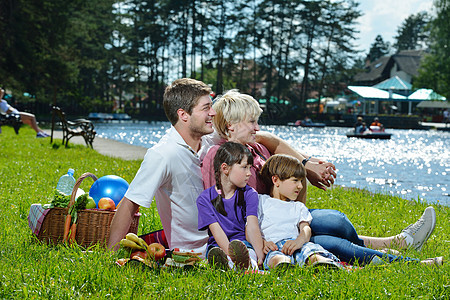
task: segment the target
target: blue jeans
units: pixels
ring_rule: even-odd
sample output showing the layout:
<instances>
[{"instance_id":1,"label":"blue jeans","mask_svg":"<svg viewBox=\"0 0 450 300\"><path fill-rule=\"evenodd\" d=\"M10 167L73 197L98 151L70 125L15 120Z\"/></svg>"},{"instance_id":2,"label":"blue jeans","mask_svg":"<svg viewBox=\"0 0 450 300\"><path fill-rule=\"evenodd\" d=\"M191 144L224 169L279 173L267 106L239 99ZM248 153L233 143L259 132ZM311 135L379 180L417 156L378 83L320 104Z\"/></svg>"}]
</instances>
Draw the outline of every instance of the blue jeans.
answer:
<instances>
[{"instance_id":1,"label":"blue jeans","mask_svg":"<svg viewBox=\"0 0 450 300\"><path fill-rule=\"evenodd\" d=\"M336 210L326 209L309 209L312 216L312 221L310 227L312 231L312 236L321 235L327 235L341 238L349 241L355 244L360 246L364 246L364 241L360 239L357 233L355 228L345 214L341 212Z\"/></svg>"},{"instance_id":2,"label":"blue jeans","mask_svg":"<svg viewBox=\"0 0 450 300\"><path fill-rule=\"evenodd\" d=\"M418 262L418 259L387 254L365 247L363 240L359 238L355 228L347 217L342 213L336 210L324 209L310 209L313 219L310 225L312 232L311 242L318 244L335 255L341 260L351 264L356 263L362 265L370 263L374 256L382 257L390 262L399 261L413 261Z\"/></svg>"}]
</instances>

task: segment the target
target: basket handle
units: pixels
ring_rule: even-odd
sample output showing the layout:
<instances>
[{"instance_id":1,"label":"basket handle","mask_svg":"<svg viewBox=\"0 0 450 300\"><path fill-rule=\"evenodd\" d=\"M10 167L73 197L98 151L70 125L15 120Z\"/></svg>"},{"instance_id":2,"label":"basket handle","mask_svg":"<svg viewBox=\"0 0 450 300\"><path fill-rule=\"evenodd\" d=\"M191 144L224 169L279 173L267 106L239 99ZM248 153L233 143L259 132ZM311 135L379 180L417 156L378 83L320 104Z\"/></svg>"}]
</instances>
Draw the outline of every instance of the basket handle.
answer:
<instances>
[{"instance_id":1,"label":"basket handle","mask_svg":"<svg viewBox=\"0 0 450 300\"><path fill-rule=\"evenodd\" d=\"M77 180L73 188L68 207L69 208L75 204L76 196L77 191L82 182L85 178L90 177L94 180L94 183L97 179L97 178L94 174L87 172L83 174L77 179Z\"/></svg>"}]
</instances>

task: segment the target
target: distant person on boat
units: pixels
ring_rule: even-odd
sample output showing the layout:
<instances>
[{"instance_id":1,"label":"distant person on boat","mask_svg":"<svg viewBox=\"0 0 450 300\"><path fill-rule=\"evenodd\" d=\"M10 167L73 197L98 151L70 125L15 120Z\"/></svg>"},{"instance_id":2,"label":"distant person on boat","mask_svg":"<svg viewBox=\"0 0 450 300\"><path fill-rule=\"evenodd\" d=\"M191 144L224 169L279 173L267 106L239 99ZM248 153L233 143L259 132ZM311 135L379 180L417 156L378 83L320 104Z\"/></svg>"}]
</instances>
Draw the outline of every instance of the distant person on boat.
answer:
<instances>
[{"instance_id":1,"label":"distant person on boat","mask_svg":"<svg viewBox=\"0 0 450 300\"><path fill-rule=\"evenodd\" d=\"M359 117L358 115L357 120L354 126L354 130L355 134L360 134L362 126L363 126L363 119L360 115Z\"/></svg>"},{"instance_id":2,"label":"distant person on boat","mask_svg":"<svg viewBox=\"0 0 450 300\"><path fill-rule=\"evenodd\" d=\"M312 121L307 115L302 122L304 124L312 124Z\"/></svg>"},{"instance_id":3,"label":"distant person on boat","mask_svg":"<svg viewBox=\"0 0 450 300\"><path fill-rule=\"evenodd\" d=\"M363 122L361 126L359 128L359 134L365 134L370 133L370 131L367 127L365 122Z\"/></svg>"},{"instance_id":4,"label":"distant person on boat","mask_svg":"<svg viewBox=\"0 0 450 300\"><path fill-rule=\"evenodd\" d=\"M382 123L381 124L378 117L375 117L373 122L371 124L369 129L373 132L384 132L384 127Z\"/></svg>"}]
</instances>

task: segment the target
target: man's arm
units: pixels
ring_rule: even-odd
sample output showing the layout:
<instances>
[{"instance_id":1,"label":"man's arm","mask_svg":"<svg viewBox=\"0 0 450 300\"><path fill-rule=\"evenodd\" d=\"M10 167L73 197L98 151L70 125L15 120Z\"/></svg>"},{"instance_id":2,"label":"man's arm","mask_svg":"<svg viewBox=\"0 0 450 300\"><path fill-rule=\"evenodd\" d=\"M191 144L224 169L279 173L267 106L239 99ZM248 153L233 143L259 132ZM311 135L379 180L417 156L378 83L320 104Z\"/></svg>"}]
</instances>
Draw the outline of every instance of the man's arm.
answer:
<instances>
[{"instance_id":1,"label":"man's arm","mask_svg":"<svg viewBox=\"0 0 450 300\"><path fill-rule=\"evenodd\" d=\"M108 244L109 249L117 250L120 246L119 244L120 240L124 238L128 231L133 218L136 212L139 207L139 205L133 202L124 196L121 201L120 205L115 214L111 223L110 230L110 236Z\"/></svg>"},{"instance_id":2,"label":"man's arm","mask_svg":"<svg viewBox=\"0 0 450 300\"><path fill-rule=\"evenodd\" d=\"M286 142L277 136L268 132L258 131L256 137L256 141L264 145L271 153L278 154L287 154L295 157L302 161L309 158L309 159L305 166L307 173L307 177L311 184L323 190L332 185L336 176L334 164L322 161L316 158L311 157L303 153L297 151Z\"/></svg>"}]
</instances>

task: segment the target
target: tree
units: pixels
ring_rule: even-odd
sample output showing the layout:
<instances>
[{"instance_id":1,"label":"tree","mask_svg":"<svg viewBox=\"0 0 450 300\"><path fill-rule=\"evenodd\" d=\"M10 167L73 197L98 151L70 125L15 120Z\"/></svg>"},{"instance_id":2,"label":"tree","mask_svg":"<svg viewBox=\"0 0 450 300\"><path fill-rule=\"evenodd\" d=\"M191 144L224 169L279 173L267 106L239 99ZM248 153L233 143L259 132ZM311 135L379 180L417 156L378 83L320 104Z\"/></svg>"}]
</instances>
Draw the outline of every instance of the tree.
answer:
<instances>
[{"instance_id":1,"label":"tree","mask_svg":"<svg viewBox=\"0 0 450 300\"><path fill-rule=\"evenodd\" d=\"M450 4L449 0L437 0L433 3L436 9L436 17L431 21L430 48L430 53L423 58L419 70L419 74L413 81L413 86L416 88L429 88L449 99L450 99L450 57L449 53L450 41Z\"/></svg>"},{"instance_id":2,"label":"tree","mask_svg":"<svg viewBox=\"0 0 450 300\"><path fill-rule=\"evenodd\" d=\"M420 12L416 15L411 15L406 19L402 23L397 30L397 36L394 37L396 41L393 46L398 52L402 50L417 50L426 48L427 41L430 33L428 27L431 17L427 12Z\"/></svg>"},{"instance_id":3,"label":"tree","mask_svg":"<svg viewBox=\"0 0 450 300\"><path fill-rule=\"evenodd\" d=\"M374 42L371 46L371 47L369 51L368 58L370 61L374 61L381 57L386 55L389 54L390 48L390 43L388 42L384 42L383 37L382 39L381 35L377 35Z\"/></svg>"},{"instance_id":4,"label":"tree","mask_svg":"<svg viewBox=\"0 0 450 300\"><path fill-rule=\"evenodd\" d=\"M354 41L356 31L354 27L357 18L361 16L361 12L357 9L359 4L352 1L338 1L328 3L325 15L324 30L329 32L327 39L327 47L320 53L318 62L321 67L321 77L318 90L319 92L318 98L319 100L325 91L325 78L328 87L337 86L341 83L335 80L339 74L346 73L346 70L349 69L350 59L358 52L353 49L352 39ZM319 113L320 107L320 101L317 101L317 113ZM330 64L327 63L328 59L332 60ZM331 88L331 92L335 89ZM332 76L327 76L329 74Z\"/></svg>"},{"instance_id":5,"label":"tree","mask_svg":"<svg viewBox=\"0 0 450 300\"><path fill-rule=\"evenodd\" d=\"M57 94L60 90L69 88L76 81L77 71L74 55L75 49L67 45L66 40L69 36L68 28L71 20L70 16L74 8L74 2L68 3L62 0L48 1L18 1L9 1L10 5L8 15L3 26L2 46L3 50L0 54L4 58L1 62L0 69L1 73L8 74L16 80L7 79L9 84L18 84L12 88L19 88L41 99L52 99L55 103Z\"/></svg>"}]
</instances>

